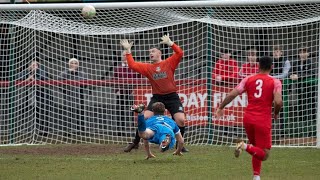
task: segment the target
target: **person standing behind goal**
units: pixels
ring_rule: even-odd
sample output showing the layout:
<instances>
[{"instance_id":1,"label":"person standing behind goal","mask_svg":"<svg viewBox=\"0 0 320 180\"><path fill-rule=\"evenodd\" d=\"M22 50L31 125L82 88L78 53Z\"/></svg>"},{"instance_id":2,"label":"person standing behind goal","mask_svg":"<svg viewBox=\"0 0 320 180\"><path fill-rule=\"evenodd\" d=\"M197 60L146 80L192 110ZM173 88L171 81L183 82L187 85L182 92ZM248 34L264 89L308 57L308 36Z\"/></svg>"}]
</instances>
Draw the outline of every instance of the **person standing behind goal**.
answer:
<instances>
[{"instance_id":1,"label":"person standing behind goal","mask_svg":"<svg viewBox=\"0 0 320 180\"><path fill-rule=\"evenodd\" d=\"M157 48L153 48L149 50L151 63L147 63L135 62L133 58L131 53L131 49L133 42L128 43L128 40L121 40L120 43L123 47L127 53L126 55L128 63L129 68L135 71L148 78L151 84L153 97L152 97L144 114L145 119L147 119L154 115L152 111L152 105L156 102L162 102L170 113L173 118L178 125L180 129L182 136L184 135L185 127L184 123L185 119L185 115L182 104L179 97L177 93L177 88L174 79L174 74L177 67L183 56L183 52L180 47L170 40L169 35L164 35L161 39L161 44L165 44L169 46L173 49L175 53L165 60L161 60L161 51ZM126 152L130 152L134 148L138 148L140 140L139 134L137 130L133 143L129 144L124 150ZM182 152L188 152L187 148L183 148Z\"/></svg>"}]
</instances>

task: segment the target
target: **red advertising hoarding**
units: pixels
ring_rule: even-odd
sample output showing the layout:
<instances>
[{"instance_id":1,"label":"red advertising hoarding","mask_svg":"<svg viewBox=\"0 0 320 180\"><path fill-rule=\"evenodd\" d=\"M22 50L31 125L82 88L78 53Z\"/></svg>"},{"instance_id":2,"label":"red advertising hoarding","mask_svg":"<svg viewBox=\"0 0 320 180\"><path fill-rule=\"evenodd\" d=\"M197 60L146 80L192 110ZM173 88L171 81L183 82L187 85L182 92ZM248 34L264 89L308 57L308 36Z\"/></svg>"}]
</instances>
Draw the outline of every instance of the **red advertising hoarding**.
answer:
<instances>
[{"instance_id":1,"label":"red advertising hoarding","mask_svg":"<svg viewBox=\"0 0 320 180\"><path fill-rule=\"evenodd\" d=\"M184 110L186 112L187 118L186 124L189 126L192 125L207 125L208 121L208 93L207 88L204 84L200 86L179 86L178 94L183 104ZM247 99L246 94L241 94L243 95L237 97L236 99L226 106L224 116L222 119L215 119L215 117L212 117L212 121L214 125L233 126L242 126L242 120L244 109L247 105ZM212 115L214 115L215 110L226 96L233 88L216 86L212 88L211 97ZM150 102L152 95L151 86L138 87L139 86L134 90L135 104L142 103L148 104Z\"/></svg>"}]
</instances>

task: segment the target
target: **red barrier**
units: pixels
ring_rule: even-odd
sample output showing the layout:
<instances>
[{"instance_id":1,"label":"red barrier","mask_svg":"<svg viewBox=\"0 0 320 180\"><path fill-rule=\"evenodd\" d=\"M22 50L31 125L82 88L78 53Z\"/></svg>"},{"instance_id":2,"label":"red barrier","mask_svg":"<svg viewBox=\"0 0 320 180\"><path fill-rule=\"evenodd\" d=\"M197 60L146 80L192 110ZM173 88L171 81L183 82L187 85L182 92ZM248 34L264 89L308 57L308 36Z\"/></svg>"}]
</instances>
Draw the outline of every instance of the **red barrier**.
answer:
<instances>
[{"instance_id":1,"label":"red barrier","mask_svg":"<svg viewBox=\"0 0 320 180\"><path fill-rule=\"evenodd\" d=\"M14 84L16 86L31 86L35 85L44 86L60 86L64 85L81 86L87 85L92 86L106 86L127 85L147 85L149 84L147 79L112 79L108 80L58 80L49 80L41 81L43 80L25 81L15 81ZM207 80L203 79L183 79L179 80L176 80L176 84L179 85L194 85L205 84ZM2 87L6 87L10 86L10 82L8 81L0 81L0 86Z\"/></svg>"},{"instance_id":2,"label":"red barrier","mask_svg":"<svg viewBox=\"0 0 320 180\"><path fill-rule=\"evenodd\" d=\"M187 115L187 125L206 125L208 121L208 110L207 106L208 104L207 99L208 93L206 84L208 80L204 79L183 79L175 81L178 86L178 92L184 107L184 109ZM49 80L43 81L39 80L33 81L15 81L13 86L35 86L33 85L42 86L62 86L66 85L79 86L109 86L121 88L126 85L131 85L135 86L134 92L135 98L135 103L148 103L152 95L151 88L147 79L112 79L108 80L82 80L78 81L72 80ZM243 95L238 97L227 106L223 119L216 120L213 116L213 124L228 126L242 126L242 120L244 109L247 104L247 98ZM211 101L212 108L212 112L214 112L218 106L232 88L213 85ZM10 82L8 81L0 81L0 87L10 87Z\"/></svg>"}]
</instances>

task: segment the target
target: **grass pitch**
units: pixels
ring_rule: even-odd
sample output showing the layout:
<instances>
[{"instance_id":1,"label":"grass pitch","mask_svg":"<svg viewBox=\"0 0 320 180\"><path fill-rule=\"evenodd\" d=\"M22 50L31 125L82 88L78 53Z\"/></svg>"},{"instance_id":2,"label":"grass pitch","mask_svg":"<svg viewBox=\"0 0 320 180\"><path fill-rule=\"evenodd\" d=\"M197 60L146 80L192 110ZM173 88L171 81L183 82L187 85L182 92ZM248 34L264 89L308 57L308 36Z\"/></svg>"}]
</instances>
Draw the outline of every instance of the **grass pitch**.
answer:
<instances>
[{"instance_id":1,"label":"grass pitch","mask_svg":"<svg viewBox=\"0 0 320 180\"><path fill-rule=\"evenodd\" d=\"M129 153L123 153L123 145L47 145L45 146L30 146L0 147L0 179L62 179L114 179L118 180L125 179L197 179L201 180L210 179L252 179L251 160L251 156L244 152L238 159L233 156L233 148L227 147L205 146L188 146L190 152L181 157L173 156L172 151L164 153L158 152L156 148L152 150L157 157L154 159L144 160L145 154L142 147ZM313 180L320 179L320 150L311 148L273 148L269 159L263 163L263 167L261 177L263 180L276 179L301 180L299 179Z\"/></svg>"}]
</instances>

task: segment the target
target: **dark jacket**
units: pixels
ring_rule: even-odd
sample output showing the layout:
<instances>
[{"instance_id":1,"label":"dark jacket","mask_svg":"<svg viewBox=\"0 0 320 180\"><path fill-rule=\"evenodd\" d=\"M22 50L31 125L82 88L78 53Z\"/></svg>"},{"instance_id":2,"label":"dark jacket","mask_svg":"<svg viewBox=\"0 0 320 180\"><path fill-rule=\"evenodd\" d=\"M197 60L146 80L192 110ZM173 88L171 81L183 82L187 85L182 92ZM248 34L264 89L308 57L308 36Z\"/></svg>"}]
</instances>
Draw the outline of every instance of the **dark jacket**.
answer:
<instances>
[{"instance_id":1,"label":"dark jacket","mask_svg":"<svg viewBox=\"0 0 320 180\"><path fill-rule=\"evenodd\" d=\"M81 71L71 71L68 69L61 73L60 78L62 80L83 80L87 79L85 73L84 73Z\"/></svg>"},{"instance_id":2,"label":"dark jacket","mask_svg":"<svg viewBox=\"0 0 320 180\"><path fill-rule=\"evenodd\" d=\"M80 86L66 85L62 87L63 98L64 100L64 104L74 107L78 107L84 103L84 94L87 93L84 89L85 89L85 86ZM76 80L74 81L82 80L86 80L87 78L84 72L80 71L69 71L69 69L67 69L67 70L61 73L60 76L60 80Z\"/></svg>"},{"instance_id":3,"label":"dark jacket","mask_svg":"<svg viewBox=\"0 0 320 180\"><path fill-rule=\"evenodd\" d=\"M293 62L293 65L291 69L290 74L297 74L299 78L305 79L306 78L315 78L316 76L316 67L315 69L314 64L311 59L304 60L306 61L301 62L301 60L297 60Z\"/></svg>"},{"instance_id":4,"label":"dark jacket","mask_svg":"<svg viewBox=\"0 0 320 180\"><path fill-rule=\"evenodd\" d=\"M26 71L21 72L17 78L17 80L27 80L25 79L29 78L30 75L33 75L35 79L38 80L47 80L48 78L47 73L43 70L40 68L39 68L35 71L34 75L33 72L28 69L24 70Z\"/></svg>"}]
</instances>

